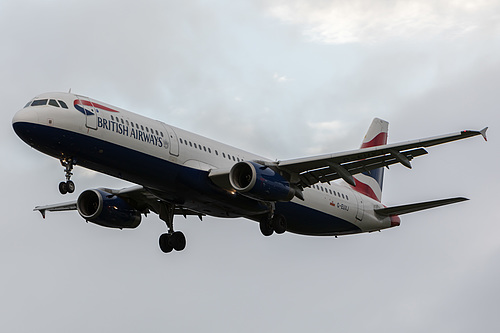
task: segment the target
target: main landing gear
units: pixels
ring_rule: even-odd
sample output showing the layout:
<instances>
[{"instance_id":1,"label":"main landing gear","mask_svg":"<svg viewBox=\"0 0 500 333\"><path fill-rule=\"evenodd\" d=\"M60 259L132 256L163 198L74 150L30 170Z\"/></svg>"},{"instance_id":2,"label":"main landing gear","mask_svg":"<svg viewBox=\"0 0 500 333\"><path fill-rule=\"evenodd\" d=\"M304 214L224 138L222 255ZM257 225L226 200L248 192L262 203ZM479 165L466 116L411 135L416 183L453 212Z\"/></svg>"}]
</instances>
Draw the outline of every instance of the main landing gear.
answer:
<instances>
[{"instance_id":1,"label":"main landing gear","mask_svg":"<svg viewBox=\"0 0 500 333\"><path fill-rule=\"evenodd\" d=\"M271 236L275 231L277 234L281 234L285 232L287 227L287 223L285 217L279 214L275 214L274 216L266 216L261 219L259 224L261 233L265 236Z\"/></svg>"},{"instance_id":2,"label":"main landing gear","mask_svg":"<svg viewBox=\"0 0 500 333\"><path fill-rule=\"evenodd\" d=\"M186 243L186 239L183 233L179 231L174 231L173 224L174 213L175 207L173 204L168 204L166 203L161 205L159 217L166 223L168 228L168 232L163 234L159 238L159 244L160 248L164 253L168 253L173 250L180 251L184 250Z\"/></svg>"},{"instance_id":3,"label":"main landing gear","mask_svg":"<svg viewBox=\"0 0 500 333\"><path fill-rule=\"evenodd\" d=\"M75 191L75 186L74 182L70 180L71 176L73 175L72 172L73 167L76 163L76 161L72 158L63 157L60 161L62 166L65 167L65 172L66 182L63 182L59 183L59 190L61 194L72 193Z\"/></svg>"}]
</instances>

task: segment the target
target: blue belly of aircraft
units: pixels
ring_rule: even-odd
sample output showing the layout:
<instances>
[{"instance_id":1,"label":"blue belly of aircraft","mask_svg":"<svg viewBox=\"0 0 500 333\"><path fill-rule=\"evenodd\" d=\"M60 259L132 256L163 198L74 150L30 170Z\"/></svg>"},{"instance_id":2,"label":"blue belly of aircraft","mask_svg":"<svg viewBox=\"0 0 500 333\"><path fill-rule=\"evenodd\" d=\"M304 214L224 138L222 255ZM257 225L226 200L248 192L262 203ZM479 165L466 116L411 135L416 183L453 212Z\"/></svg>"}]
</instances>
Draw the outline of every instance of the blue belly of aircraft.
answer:
<instances>
[{"instance_id":1,"label":"blue belly of aircraft","mask_svg":"<svg viewBox=\"0 0 500 333\"><path fill-rule=\"evenodd\" d=\"M268 206L263 203L238 194L232 194L214 185L208 177L208 172L183 166L151 155L82 134L47 126L29 123L14 123L14 130L24 141L34 148L44 153L59 159L63 156L75 157L77 165L135 183L160 192L163 199L204 214L219 217L244 217L257 221L267 212ZM276 212L286 217L288 225L287 231L309 235L336 235L362 232L358 227L344 220L299 204L288 202L277 202L276 207Z\"/></svg>"}]
</instances>

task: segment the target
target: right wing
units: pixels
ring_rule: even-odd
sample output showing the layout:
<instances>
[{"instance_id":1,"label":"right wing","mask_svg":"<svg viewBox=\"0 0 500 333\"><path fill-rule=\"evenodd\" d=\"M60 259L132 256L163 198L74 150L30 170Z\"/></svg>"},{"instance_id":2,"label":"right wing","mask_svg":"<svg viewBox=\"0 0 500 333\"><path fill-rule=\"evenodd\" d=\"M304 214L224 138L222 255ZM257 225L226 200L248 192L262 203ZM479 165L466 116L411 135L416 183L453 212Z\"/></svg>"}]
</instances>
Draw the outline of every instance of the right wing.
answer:
<instances>
[{"instance_id":1,"label":"right wing","mask_svg":"<svg viewBox=\"0 0 500 333\"><path fill-rule=\"evenodd\" d=\"M161 206L164 202L160 194L156 194L151 190L138 185L117 190L106 188L99 188L106 192L117 196L126 201L132 207L143 214L149 214L151 211L159 215L161 210ZM33 209L40 212L44 219L47 211L51 212L62 211L77 210L77 200L69 202L41 206L37 206ZM185 217L188 215L195 215L201 218L204 214L179 206L175 206L174 215L182 215Z\"/></svg>"}]
</instances>

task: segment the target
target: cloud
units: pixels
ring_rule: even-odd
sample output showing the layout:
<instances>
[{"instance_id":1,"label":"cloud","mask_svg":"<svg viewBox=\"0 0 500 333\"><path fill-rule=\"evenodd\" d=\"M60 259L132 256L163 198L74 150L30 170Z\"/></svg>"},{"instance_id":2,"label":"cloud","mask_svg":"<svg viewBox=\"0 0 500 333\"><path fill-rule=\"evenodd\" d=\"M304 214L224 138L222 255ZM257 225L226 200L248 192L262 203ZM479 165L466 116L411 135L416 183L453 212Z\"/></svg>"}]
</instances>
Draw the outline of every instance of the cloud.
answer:
<instances>
[{"instance_id":1,"label":"cloud","mask_svg":"<svg viewBox=\"0 0 500 333\"><path fill-rule=\"evenodd\" d=\"M335 43L377 42L389 39L425 38L436 35L444 34L455 36L468 33L485 24L484 19L488 21L495 18L490 14L498 11L499 7L498 2L490 0L476 1L451 1L447 0L433 1L365 1L361 0L349 1L314 1L297 0L293 1L273 1L269 6L270 14L285 22L303 26L303 34L311 40L323 43Z\"/></svg>"}]
</instances>

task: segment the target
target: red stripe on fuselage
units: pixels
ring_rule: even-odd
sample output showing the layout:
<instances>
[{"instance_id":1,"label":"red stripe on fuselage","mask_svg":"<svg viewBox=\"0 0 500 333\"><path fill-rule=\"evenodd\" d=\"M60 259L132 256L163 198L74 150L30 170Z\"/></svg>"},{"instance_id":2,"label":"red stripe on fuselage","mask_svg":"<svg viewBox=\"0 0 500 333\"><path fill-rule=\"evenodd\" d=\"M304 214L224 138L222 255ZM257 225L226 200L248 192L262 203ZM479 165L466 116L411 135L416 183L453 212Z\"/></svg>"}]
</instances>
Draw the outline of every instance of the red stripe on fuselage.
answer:
<instances>
[{"instance_id":1,"label":"red stripe on fuselage","mask_svg":"<svg viewBox=\"0 0 500 333\"><path fill-rule=\"evenodd\" d=\"M103 110L111 112L119 113L119 111L112 109L103 105L97 103L93 103L87 100L78 100L78 99L74 101L74 105L80 104L83 105L94 107L100 110Z\"/></svg>"},{"instance_id":2,"label":"red stripe on fuselage","mask_svg":"<svg viewBox=\"0 0 500 333\"><path fill-rule=\"evenodd\" d=\"M388 136L386 132L382 132L376 135L371 141L362 143L361 148L366 148L384 145L387 144L387 138Z\"/></svg>"}]
</instances>

